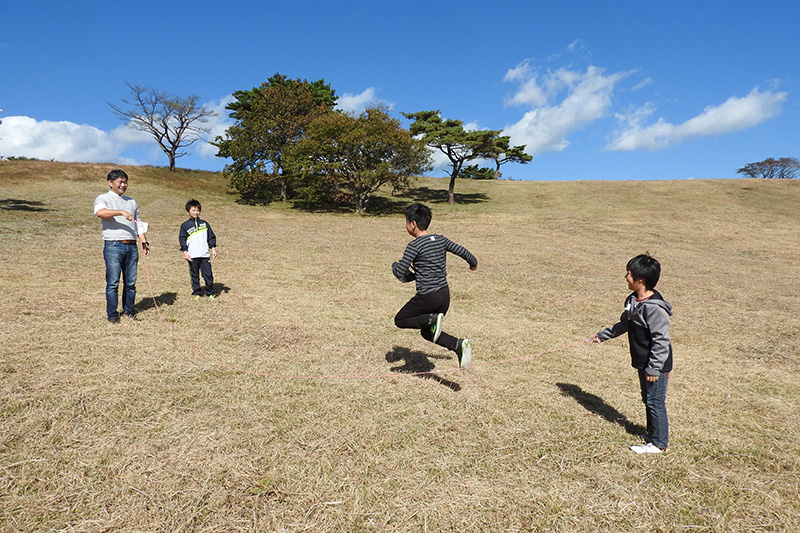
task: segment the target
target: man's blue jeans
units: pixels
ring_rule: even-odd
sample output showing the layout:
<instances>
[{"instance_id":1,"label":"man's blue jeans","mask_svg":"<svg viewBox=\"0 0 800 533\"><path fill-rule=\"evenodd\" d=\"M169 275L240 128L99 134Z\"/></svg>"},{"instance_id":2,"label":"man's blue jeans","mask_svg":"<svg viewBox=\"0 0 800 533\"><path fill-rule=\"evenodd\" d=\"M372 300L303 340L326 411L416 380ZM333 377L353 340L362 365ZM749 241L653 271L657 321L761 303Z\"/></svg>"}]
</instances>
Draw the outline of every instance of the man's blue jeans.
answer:
<instances>
[{"instance_id":1,"label":"man's blue jeans","mask_svg":"<svg viewBox=\"0 0 800 533\"><path fill-rule=\"evenodd\" d=\"M131 316L135 314L134 308L136 293L135 285L137 276L138 252L136 243L127 244L113 241L105 241L103 252L106 268L106 293L107 315L109 320L119 319L118 304L118 289L121 278L123 282L122 300L124 313Z\"/></svg>"},{"instance_id":2,"label":"man's blue jeans","mask_svg":"<svg viewBox=\"0 0 800 533\"><path fill-rule=\"evenodd\" d=\"M646 418L647 434L653 444L663 450L668 447L668 440L669 426L667 412L665 403L668 379L663 373L659 373L659 380L651 383L646 380L647 373L643 370L639 370L639 377L642 400L646 407Z\"/></svg>"}]
</instances>

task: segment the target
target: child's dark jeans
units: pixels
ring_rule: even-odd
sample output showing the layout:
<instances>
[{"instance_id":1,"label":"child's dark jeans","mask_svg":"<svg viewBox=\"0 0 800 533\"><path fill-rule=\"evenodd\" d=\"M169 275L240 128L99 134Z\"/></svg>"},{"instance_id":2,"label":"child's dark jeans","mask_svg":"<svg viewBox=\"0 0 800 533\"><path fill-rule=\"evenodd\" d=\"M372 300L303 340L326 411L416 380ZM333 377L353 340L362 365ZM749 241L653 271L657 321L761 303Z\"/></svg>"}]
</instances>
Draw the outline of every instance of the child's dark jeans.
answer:
<instances>
[{"instance_id":1,"label":"child's dark jeans","mask_svg":"<svg viewBox=\"0 0 800 533\"><path fill-rule=\"evenodd\" d=\"M663 450L668 447L668 440L669 426L667 412L665 402L668 380L664 373L659 373L659 380L651 383L646 380L647 373L643 370L639 370L639 377L642 400L646 407L646 417L647 433L650 438L652 443Z\"/></svg>"}]
</instances>

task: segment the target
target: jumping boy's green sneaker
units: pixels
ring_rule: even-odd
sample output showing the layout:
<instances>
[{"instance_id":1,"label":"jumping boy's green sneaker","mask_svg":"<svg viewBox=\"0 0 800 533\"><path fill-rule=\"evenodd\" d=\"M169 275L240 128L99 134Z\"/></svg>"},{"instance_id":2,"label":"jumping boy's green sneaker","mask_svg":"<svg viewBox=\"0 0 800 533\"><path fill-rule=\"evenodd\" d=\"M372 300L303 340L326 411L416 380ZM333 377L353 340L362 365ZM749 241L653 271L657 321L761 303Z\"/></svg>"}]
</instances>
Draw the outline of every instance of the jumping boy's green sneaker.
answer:
<instances>
[{"instance_id":1,"label":"jumping boy's green sneaker","mask_svg":"<svg viewBox=\"0 0 800 533\"><path fill-rule=\"evenodd\" d=\"M469 339L459 339L457 342L456 353L458 357L459 362L459 366L463 371L468 367L471 362L471 344Z\"/></svg>"},{"instance_id":2,"label":"jumping boy's green sneaker","mask_svg":"<svg viewBox=\"0 0 800 533\"><path fill-rule=\"evenodd\" d=\"M434 313L436 314L431 314L428 325L429 325L432 338L432 342L436 342L439 338L442 331L442 322L445 314L439 313Z\"/></svg>"}]
</instances>

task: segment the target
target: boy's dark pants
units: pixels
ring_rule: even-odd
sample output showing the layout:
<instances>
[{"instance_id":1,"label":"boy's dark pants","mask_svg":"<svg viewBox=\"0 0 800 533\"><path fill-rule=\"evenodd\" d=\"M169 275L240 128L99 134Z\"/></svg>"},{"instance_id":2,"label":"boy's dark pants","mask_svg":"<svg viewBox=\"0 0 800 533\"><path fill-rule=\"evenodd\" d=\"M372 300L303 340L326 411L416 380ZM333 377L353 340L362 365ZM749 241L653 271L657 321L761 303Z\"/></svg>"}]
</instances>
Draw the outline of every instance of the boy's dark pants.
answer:
<instances>
[{"instance_id":1,"label":"boy's dark pants","mask_svg":"<svg viewBox=\"0 0 800 533\"><path fill-rule=\"evenodd\" d=\"M193 258L189 263L189 268L193 292L192 293L193 296L203 296L199 279L201 273L205 283L206 294L209 295L213 294L213 276L210 259L206 257L199 257L197 258Z\"/></svg>"},{"instance_id":2,"label":"boy's dark pants","mask_svg":"<svg viewBox=\"0 0 800 533\"><path fill-rule=\"evenodd\" d=\"M446 313L450 304L450 292L448 286L429 294L417 294L402 307L395 317L395 323L397 327L405 329L418 329L425 340L431 341L432 337L428 323L432 313ZM436 344L444 347L452 351L456 350L458 339L442 331Z\"/></svg>"}]
</instances>

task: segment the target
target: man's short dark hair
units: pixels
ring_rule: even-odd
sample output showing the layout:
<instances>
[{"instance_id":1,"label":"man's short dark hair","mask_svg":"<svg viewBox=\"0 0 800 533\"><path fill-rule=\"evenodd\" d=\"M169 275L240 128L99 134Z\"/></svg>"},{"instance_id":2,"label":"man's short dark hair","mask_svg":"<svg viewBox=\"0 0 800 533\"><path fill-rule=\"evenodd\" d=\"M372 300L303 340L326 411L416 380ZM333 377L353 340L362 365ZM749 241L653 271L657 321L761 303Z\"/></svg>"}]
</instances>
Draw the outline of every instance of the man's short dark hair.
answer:
<instances>
[{"instance_id":1,"label":"man's short dark hair","mask_svg":"<svg viewBox=\"0 0 800 533\"><path fill-rule=\"evenodd\" d=\"M200 202L194 199L190 199L185 205L185 209L188 213L191 207L197 207L201 212L202 208Z\"/></svg>"},{"instance_id":2,"label":"man's short dark hair","mask_svg":"<svg viewBox=\"0 0 800 533\"><path fill-rule=\"evenodd\" d=\"M650 290L654 289L660 279L661 267L659 262L648 253L644 253L632 258L627 264L627 268L634 280L643 280L646 289Z\"/></svg>"},{"instance_id":3,"label":"man's short dark hair","mask_svg":"<svg viewBox=\"0 0 800 533\"><path fill-rule=\"evenodd\" d=\"M432 219L432 214L430 208L423 204L419 203L413 203L406 208L405 213L406 220L409 222L415 222L417 226L420 230L427 230Z\"/></svg>"},{"instance_id":4,"label":"man's short dark hair","mask_svg":"<svg viewBox=\"0 0 800 533\"><path fill-rule=\"evenodd\" d=\"M128 180L128 176L123 170L119 169L114 169L108 173L107 177L107 181L112 182L119 178L125 178L125 180Z\"/></svg>"}]
</instances>

